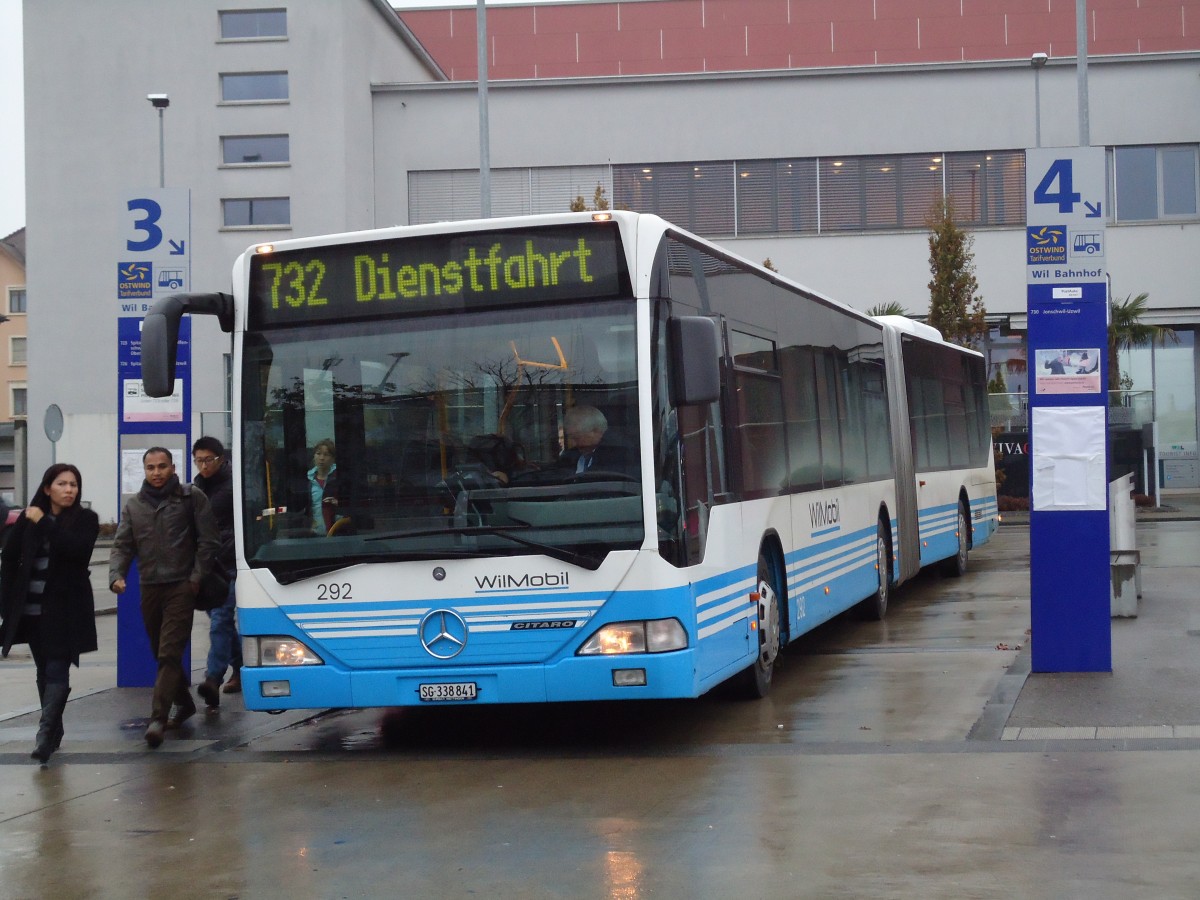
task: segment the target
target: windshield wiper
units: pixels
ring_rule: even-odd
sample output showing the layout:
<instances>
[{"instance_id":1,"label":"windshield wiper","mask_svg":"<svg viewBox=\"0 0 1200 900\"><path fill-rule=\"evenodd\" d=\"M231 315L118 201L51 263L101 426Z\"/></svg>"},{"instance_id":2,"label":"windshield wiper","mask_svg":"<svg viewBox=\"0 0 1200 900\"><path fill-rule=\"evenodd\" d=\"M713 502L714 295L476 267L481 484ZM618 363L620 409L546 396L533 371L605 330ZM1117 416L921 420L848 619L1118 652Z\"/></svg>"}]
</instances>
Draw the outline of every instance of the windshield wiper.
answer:
<instances>
[{"instance_id":1,"label":"windshield wiper","mask_svg":"<svg viewBox=\"0 0 1200 900\"><path fill-rule=\"evenodd\" d=\"M603 563L605 557L589 554L585 554L511 534L508 529L489 527L483 527L482 533L493 534L531 548L539 550L546 555L558 560L575 564L592 571L597 570Z\"/></svg>"},{"instance_id":2,"label":"windshield wiper","mask_svg":"<svg viewBox=\"0 0 1200 900\"><path fill-rule=\"evenodd\" d=\"M449 526L445 528L410 531L398 531L364 537L366 542L409 537L418 537L451 534L464 536L477 535L499 536L518 544L537 550L554 559L575 564L592 571L598 570L605 557L581 553L516 535L511 532L515 528L530 528L529 524L519 526Z\"/></svg>"},{"instance_id":3,"label":"windshield wiper","mask_svg":"<svg viewBox=\"0 0 1200 900\"><path fill-rule=\"evenodd\" d=\"M279 570L269 564L264 567L269 569L280 584L289 584L328 573L345 567L349 564L340 560L335 562L330 562L325 564L293 569L287 569ZM352 562L348 565L356 564Z\"/></svg>"},{"instance_id":4,"label":"windshield wiper","mask_svg":"<svg viewBox=\"0 0 1200 900\"><path fill-rule=\"evenodd\" d=\"M290 584L363 563L372 563L403 559L415 559L419 560L428 558L428 554L411 554L388 554L384 556L372 556L342 558L313 565L294 568L280 568L280 561L267 562L256 565L252 564L253 568L268 568L280 584ZM460 558L476 558L485 554L471 551L454 551L439 552L439 555Z\"/></svg>"}]
</instances>

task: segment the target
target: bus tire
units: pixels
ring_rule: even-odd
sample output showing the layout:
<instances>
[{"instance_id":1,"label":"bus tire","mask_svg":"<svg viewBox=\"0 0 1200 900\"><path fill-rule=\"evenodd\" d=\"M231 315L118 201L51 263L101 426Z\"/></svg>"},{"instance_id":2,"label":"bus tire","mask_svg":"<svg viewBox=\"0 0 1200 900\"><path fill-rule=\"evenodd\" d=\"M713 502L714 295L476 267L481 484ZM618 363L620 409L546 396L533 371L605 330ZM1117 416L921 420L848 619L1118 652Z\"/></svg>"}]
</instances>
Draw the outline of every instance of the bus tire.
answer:
<instances>
[{"instance_id":1,"label":"bus tire","mask_svg":"<svg viewBox=\"0 0 1200 900\"><path fill-rule=\"evenodd\" d=\"M779 585L778 569L773 556L764 548L760 553L757 566L757 588L759 596L757 607L757 620L758 652L752 665L740 674L741 692L747 699L761 699L768 695L772 683L774 667L781 647L782 633L783 600Z\"/></svg>"},{"instance_id":2,"label":"bus tire","mask_svg":"<svg viewBox=\"0 0 1200 900\"><path fill-rule=\"evenodd\" d=\"M957 546L955 554L941 563L941 570L944 575L951 577L960 577L965 574L967 570L970 541L968 527L968 519L964 505L960 502L958 509L956 524Z\"/></svg>"},{"instance_id":3,"label":"bus tire","mask_svg":"<svg viewBox=\"0 0 1200 900\"><path fill-rule=\"evenodd\" d=\"M891 571L888 530L881 519L877 526L876 553L877 587L874 593L859 603L858 612L861 618L872 621L882 621L886 616L890 595Z\"/></svg>"}]
</instances>

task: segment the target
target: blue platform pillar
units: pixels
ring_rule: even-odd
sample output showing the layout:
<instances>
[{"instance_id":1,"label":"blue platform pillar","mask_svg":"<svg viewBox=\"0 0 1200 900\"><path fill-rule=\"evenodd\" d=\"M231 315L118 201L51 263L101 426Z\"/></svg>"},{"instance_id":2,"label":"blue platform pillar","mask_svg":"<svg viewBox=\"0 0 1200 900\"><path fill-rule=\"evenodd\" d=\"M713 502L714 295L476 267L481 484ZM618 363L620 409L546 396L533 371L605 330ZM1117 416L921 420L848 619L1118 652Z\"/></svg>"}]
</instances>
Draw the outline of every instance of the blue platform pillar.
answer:
<instances>
[{"instance_id":1,"label":"blue platform pillar","mask_svg":"<svg viewBox=\"0 0 1200 900\"><path fill-rule=\"evenodd\" d=\"M1030 511L1032 666L1034 672L1106 672L1112 669L1110 610L1107 417L1108 299L1105 254L1105 157L1103 148L1059 148L1027 151L1027 227L1026 252L1030 421Z\"/></svg>"},{"instance_id":2,"label":"blue platform pillar","mask_svg":"<svg viewBox=\"0 0 1200 900\"><path fill-rule=\"evenodd\" d=\"M144 391L141 376L141 329L143 318L155 301L190 288L190 191L181 188L129 190L120 199L119 242L115 250L117 346L118 470L118 508L140 490L144 477L142 457L148 448L159 445L171 451L180 481L189 481L191 411L190 350L191 322L185 317L180 326L175 390L171 397L151 398ZM117 598L117 679L119 687L152 686L157 676L157 662L150 651L141 616L136 561L126 578L127 591ZM185 655L185 671L190 671L190 659Z\"/></svg>"}]
</instances>

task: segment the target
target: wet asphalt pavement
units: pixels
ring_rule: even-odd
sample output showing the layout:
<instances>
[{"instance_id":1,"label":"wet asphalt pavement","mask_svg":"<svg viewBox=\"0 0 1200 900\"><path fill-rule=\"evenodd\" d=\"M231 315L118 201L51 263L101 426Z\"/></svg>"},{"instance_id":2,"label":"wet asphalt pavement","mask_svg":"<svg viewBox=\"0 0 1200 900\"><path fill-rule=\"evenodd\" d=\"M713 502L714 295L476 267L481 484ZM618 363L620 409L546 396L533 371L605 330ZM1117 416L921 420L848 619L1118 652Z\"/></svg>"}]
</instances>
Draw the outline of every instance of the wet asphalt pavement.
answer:
<instances>
[{"instance_id":1,"label":"wet asphalt pavement","mask_svg":"<svg viewBox=\"0 0 1200 900\"><path fill-rule=\"evenodd\" d=\"M1113 620L1114 672L1096 675L1029 675L1028 528L1007 524L990 544L973 552L965 579L923 575L898 591L884 623L842 617L788 648L769 699L745 703L720 692L687 702L257 714L228 697L218 715L196 717L155 752L139 739L149 689L116 689L103 648L74 677L63 748L44 771L27 759L35 724L31 667L15 656L0 664L0 897L563 897L580 898L971 897L1190 898L1200 895L1200 832L1194 826L1200 758L1200 691L1195 691L1200 530L1194 521L1164 520L1139 523L1144 595L1137 618ZM194 646L208 647L201 622ZM101 643L113 635L101 616Z\"/></svg>"}]
</instances>

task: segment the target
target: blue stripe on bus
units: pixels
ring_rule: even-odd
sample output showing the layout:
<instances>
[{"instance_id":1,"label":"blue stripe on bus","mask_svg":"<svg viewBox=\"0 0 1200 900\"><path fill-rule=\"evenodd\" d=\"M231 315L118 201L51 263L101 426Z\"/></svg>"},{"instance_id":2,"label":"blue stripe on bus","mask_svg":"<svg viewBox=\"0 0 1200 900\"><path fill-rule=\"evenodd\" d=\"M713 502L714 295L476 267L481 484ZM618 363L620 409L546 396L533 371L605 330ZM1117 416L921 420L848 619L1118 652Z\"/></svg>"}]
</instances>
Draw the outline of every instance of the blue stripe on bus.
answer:
<instances>
[{"instance_id":1,"label":"blue stripe on bus","mask_svg":"<svg viewBox=\"0 0 1200 900\"><path fill-rule=\"evenodd\" d=\"M788 581L789 612L791 636L795 637L840 613L871 593L877 583L875 568L877 527L873 525L787 554L786 558Z\"/></svg>"},{"instance_id":2,"label":"blue stripe on bus","mask_svg":"<svg viewBox=\"0 0 1200 900\"><path fill-rule=\"evenodd\" d=\"M449 670L474 669L481 679L506 679L528 669L520 700L532 682L544 683L549 696L575 696L575 687L563 694L551 671L556 668L592 683L579 697L602 695L609 664L573 655L582 635L603 606L605 622L670 616L681 602L691 602L697 620L684 623L694 643L681 655L693 661L655 659L653 654L621 659L666 666L668 685L659 677L649 695L688 695L725 677L753 653L755 633L749 627L756 614L749 595L757 589L756 563L709 576L691 584L653 591L593 592L550 597L538 587L518 595L468 597L308 604L272 609L239 609L239 617L246 634L282 634L309 640L326 661L325 674L295 672L294 691L310 676L320 681L319 691L348 689L341 680L355 679L355 704L385 703L397 680L449 678ZM785 555L790 637L794 638L849 607L875 590L875 526L844 534L828 529L814 536L826 538ZM446 669L426 654L416 637L421 616L438 608L455 609L471 628L468 649ZM953 555L957 503L920 510L921 537L938 542L929 550ZM977 544L994 533L997 502L993 495L972 503L970 511ZM521 641L511 641L513 621L573 620L572 627L522 631ZM890 521L894 560L899 521ZM262 677L281 672L277 666L251 673ZM295 705L296 695L278 706ZM688 672L695 683L683 684ZM512 699L509 689L498 693ZM329 673L330 665L342 674Z\"/></svg>"}]
</instances>

